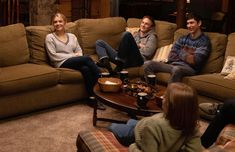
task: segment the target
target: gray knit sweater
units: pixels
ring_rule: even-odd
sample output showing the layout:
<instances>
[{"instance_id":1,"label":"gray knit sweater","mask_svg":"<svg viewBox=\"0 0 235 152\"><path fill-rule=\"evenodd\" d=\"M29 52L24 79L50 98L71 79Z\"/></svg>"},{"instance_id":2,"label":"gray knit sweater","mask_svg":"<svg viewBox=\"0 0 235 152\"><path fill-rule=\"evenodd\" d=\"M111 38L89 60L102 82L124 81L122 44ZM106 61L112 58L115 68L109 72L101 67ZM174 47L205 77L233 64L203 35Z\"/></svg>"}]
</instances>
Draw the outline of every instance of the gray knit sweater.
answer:
<instances>
[{"instance_id":1,"label":"gray knit sweater","mask_svg":"<svg viewBox=\"0 0 235 152\"><path fill-rule=\"evenodd\" d=\"M71 33L66 33L67 37L67 42L65 43L59 40L55 34L53 33L51 33L46 36L45 43L48 54L50 58L51 64L56 67L60 67L63 63L65 61L69 58L74 57L75 57L75 53L82 50L79 44L75 35Z\"/></svg>"}]
</instances>

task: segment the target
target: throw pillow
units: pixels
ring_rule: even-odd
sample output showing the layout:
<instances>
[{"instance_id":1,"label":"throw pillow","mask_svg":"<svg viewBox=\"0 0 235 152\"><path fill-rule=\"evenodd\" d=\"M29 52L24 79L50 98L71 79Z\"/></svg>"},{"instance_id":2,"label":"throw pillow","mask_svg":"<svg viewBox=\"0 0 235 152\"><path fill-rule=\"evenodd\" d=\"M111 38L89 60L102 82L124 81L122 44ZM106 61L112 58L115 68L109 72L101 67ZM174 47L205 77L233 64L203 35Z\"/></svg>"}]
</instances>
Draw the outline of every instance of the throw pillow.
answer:
<instances>
[{"instance_id":1,"label":"throw pillow","mask_svg":"<svg viewBox=\"0 0 235 152\"><path fill-rule=\"evenodd\" d=\"M168 57L170 50L171 52L172 44L171 44L169 45L168 45L161 47L157 49L155 54L152 60L154 61L161 62L167 62L168 61Z\"/></svg>"},{"instance_id":2,"label":"throw pillow","mask_svg":"<svg viewBox=\"0 0 235 152\"><path fill-rule=\"evenodd\" d=\"M133 34L139 31L139 27L126 27L126 31L132 33L130 34L135 35Z\"/></svg>"},{"instance_id":3,"label":"throw pillow","mask_svg":"<svg viewBox=\"0 0 235 152\"><path fill-rule=\"evenodd\" d=\"M229 73L235 72L235 56L227 56L227 57L222 70L221 73L221 74L226 75L231 74Z\"/></svg>"},{"instance_id":4,"label":"throw pillow","mask_svg":"<svg viewBox=\"0 0 235 152\"><path fill-rule=\"evenodd\" d=\"M232 72L223 78L231 80L235 80L235 71Z\"/></svg>"},{"instance_id":5,"label":"throw pillow","mask_svg":"<svg viewBox=\"0 0 235 152\"><path fill-rule=\"evenodd\" d=\"M216 144L219 145L224 145L228 142L231 141L235 141L235 125L233 124L230 124L226 125L220 133L216 141Z\"/></svg>"}]
</instances>

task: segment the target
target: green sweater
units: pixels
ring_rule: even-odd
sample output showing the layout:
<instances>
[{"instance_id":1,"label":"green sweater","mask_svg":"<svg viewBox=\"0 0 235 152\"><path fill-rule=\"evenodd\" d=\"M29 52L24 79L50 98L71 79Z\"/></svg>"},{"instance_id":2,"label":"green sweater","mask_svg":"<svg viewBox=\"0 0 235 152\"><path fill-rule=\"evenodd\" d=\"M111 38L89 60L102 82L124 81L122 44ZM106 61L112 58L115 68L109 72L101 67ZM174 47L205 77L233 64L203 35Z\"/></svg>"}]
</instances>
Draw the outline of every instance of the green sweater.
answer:
<instances>
[{"instance_id":1,"label":"green sweater","mask_svg":"<svg viewBox=\"0 0 235 152\"><path fill-rule=\"evenodd\" d=\"M198 130L196 130L194 135L190 137L187 138L181 135L181 130L177 130L172 128L169 123L169 121L165 119L162 113L154 115L151 117L147 117L143 119L138 122L135 128L135 143L131 144L129 147L129 151L132 152L176 152L180 151L189 152L198 152L202 151L202 148L200 140L200 135Z\"/></svg>"}]
</instances>

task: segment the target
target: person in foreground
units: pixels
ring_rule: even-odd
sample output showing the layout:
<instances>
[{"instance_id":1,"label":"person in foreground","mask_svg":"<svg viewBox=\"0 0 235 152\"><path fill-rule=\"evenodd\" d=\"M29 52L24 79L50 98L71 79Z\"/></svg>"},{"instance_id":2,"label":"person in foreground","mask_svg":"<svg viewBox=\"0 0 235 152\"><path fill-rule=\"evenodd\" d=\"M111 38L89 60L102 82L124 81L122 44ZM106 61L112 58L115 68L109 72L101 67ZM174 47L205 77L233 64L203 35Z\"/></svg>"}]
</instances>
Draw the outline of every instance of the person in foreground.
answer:
<instances>
[{"instance_id":1,"label":"person in foreground","mask_svg":"<svg viewBox=\"0 0 235 152\"><path fill-rule=\"evenodd\" d=\"M169 83L174 82L180 82L183 76L188 76L195 75L200 72L207 60L211 51L211 44L209 38L201 31L201 27L202 23L201 18L197 15L193 13L189 13L187 16L187 26L189 33L189 34L181 37L174 43L168 57L168 62L166 63L161 62L151 61L145 64L144 69L145 75L157 73L155 72L166 72L171 74L171 78L169 79Z\"/></svg>"},{"instance_id":2,"label":"person in foreground","mask_svg":"<svg viewBox=\"0 0 235 152\"><path fill-rule=\"evenodd\" d=\"M65 30L65 26L67 22L66 17L61 13L56 13L56 14L52 16L52 20L51 21L54 28L54 32L47 35L45 41L46 48L51 61L52 65L58 68L68 68L80 71L82 73L86 86L87 91L90 96L94 95L93 94L93 87L97 81L98 78L100 74L100 72L97 66L92 60L91 58L87 56L83 56L83 53L75 35L71 33L67 33ZM101 105L100 108L102 108Z\"/></svg>"},{"instance_id":3,"label":"person in foreground","mask_svg":"<svg viewBox=\"0 0 235 152\"><path fill-rule=\"evenodd\" d=\"M208 148L214 144L217 139L218 136L224 127L228 124L235 124L235 99L232 99L225 101L223 105L220 107L218 111L219 111L209 125L204 133L201 137L201 141L202 145L206 148ZM220 148L226 150L231 150L231 149L235 150L235 141L229 141L224 145L216 148ZM233 146L233 147L230 146L234 145Z\"/></svg>"},{"instance_id":4,"label":"person in foreground","mask_svg":"<svg viewBox=\"0 0 235 152\"><path fill-rule=\"evenodd\" d=\"M162 104L163 113L156 114L150 117L145 117L139 121L131 119L125 124L117 124L113 123L109 128L114 134L121 143L127 146L127 145L131 144L129 147L129 151L157 152L176 152L180 151L193 152L198 152L202 150L200 139L200 134L198 128L198 106L197 95L196 91L189 86L183 83L178 82L169 84L163 99Z\"/></svg>"},{"instance_id":5,"label":"person in foreground","mask_svg":"<svg viewBox=\"0 0 235 152\"><path fill-rule=\"evenodd\" d=\"M96 64L99 66L106 68L109 72L109 73L114 74L121 71L124 67L132 67L141 66L146 60L150 60L153 56L157 47L157 37L155 31L155 23L153 18L149 16L144 16L141 22L139 31L134 33L133 35L129 32L124 32L120 43L117 50L113 48L106 42L102 40L97 40L96 43L96 52L100 61ZM115 64L117 65L113 72L113 70L110 64L110 61Z\"/></svg>"}]
</instances>

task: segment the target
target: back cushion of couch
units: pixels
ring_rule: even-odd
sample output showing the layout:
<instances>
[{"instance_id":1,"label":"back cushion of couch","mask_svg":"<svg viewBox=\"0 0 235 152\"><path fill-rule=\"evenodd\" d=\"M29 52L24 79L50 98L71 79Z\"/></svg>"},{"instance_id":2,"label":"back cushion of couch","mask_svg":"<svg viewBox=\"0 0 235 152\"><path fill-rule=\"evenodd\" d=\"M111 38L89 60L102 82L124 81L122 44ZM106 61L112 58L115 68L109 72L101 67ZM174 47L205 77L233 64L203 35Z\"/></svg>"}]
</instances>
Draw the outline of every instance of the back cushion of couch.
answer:
<instances>
[{"instance_id":1,"label":"back cushion of couch","mask_svg":"<svg viewBox=\"0 0 235 152\"><path fill-rule=\"evenodd\" d=\"M228 56L235 56L235 33L232 33L228 35L228 43L227 44L225 56L227 57Z\"/></svg>"},{"instance_id":2,"label":"back cushion of couch","mask_svg":"<svg viewBox=\"0 0 235 152\"><path fill-rule=\"evenodd\" d=\"M210 55L206 64L202 70L201 73L218 73L221 71L223 64L225 50L227 42L227 36L224 34L209 32L205 32L206 35L210 38L212 46L212 50ZM178 29L175 33L174 37L174 41L175 41L180 37L184 35L188 34L188 30L186 29Z\"/></svg>"},{"instance_id":3,"label":"back cushion of couch","mask_svg":"<svg viewBox=\"0 0 235 152\"><path fill-rule=\"evenodd\" d=\"M27 37L28 42L29 46L30 54L30 62L38 64L49 64L49 60L45 47L45 39L46 35L54 31L53 26L49 25L45 25L47 26L30 26L26 27ZM66 32L69 32L75 34L77 37L77 28L75 23L71 22L70 22L66 24L65 29L66 27Z\"/></svg>"},{"instance_id":4,"label":"back cushion of couch","mask_svg":"<svg viewBox=\"0 0 235 152\"><path fill-rule=\"evenodd\" d=\"M160 21L156 20L155 23L156 24L155 29L156 33L158 37L158 47L160 47L171 44L173 41L174 35L175 29L176 31L177 26L176 24L164 21ZM139 27L142 20L143 19L133 18L129 18L127 21L127 26L130 27Z\"/></svg>"},{"instance_id":5,"label":"back cushion of couch","mask_svg":"<svg viewBox=\"0 0 235 152\"><path fill-rule=\"evenodd\" d=\"M26 36L25 28L23 24L19 23L18 24L14 24L6 26L0 27L0 67L15 65L26 63L29 61L29 51Z\"/></svg>"},{"instance_id":6,"label":"back cushion of couch","mask_svg":"<svg viewBox=\"0 0 235 152\"><path fill-rule=\"evenodd\" d=\"M126 23L125 19L121 17L109 17L111 18L91 19L80 19L74 22L77 24L78 30L78 39L81 46L84 54L89 54L87 55L95 54L95 44L96 40L101 39L102 39L109 43L112 47L116 48L117 47L123 32L125 31Z\"/></svg>"}]
</instances>

